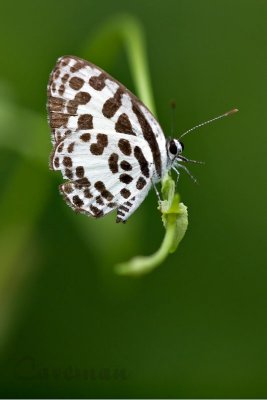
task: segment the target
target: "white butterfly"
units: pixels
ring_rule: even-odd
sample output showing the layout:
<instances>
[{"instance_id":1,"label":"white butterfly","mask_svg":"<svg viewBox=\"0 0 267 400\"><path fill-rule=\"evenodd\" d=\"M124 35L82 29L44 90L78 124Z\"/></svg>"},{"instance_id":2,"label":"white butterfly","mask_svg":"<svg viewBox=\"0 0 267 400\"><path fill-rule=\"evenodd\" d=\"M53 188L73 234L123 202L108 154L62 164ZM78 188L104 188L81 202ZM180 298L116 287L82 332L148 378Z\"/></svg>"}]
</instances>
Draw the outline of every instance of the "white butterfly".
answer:
<instances>
[{"instance_id":1,"label":"white butterfly","mask_svg":"<svg viewBox=\"0 0 267 400\"><path fill-rule=\"evenodd\" d=\"M65 56L60 58L51 74L48 86L48 101L49 121L52 132L52 141L54 146L51 156L50 167L54 170L61 170L64 178L69 180L60 186L60 190L66 201L74 210L95 217L101 217L117 208L117 222L125 222L129 217L139 206L147 195L151 187L161 180L168 170L176 166L186 168L177 162L182 161L190 161L181 155L183 148L182 143L176 139L166 139L159 124L144 104L120 83L98 67L86 61L73 56Z\"/></svg>"}]
</instances>

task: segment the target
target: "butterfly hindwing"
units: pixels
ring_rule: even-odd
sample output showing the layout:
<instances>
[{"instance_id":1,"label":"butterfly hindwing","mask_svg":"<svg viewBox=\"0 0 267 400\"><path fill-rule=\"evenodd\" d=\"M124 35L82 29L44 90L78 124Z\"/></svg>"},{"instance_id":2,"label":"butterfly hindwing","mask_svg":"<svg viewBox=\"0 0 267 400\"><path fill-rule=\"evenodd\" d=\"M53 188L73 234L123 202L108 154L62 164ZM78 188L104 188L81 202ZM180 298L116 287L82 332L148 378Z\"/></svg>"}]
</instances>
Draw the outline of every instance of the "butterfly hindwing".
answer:
<instances>
[{"instance_id":1,"label":"butterfly hindwing","mask_svg":"<svg viewBox=\"0 0 267 400\"><path fill-rule=\"evenodd\" d=\"M69 205L81 212L87 213L95 217L101 217L118 207L118 221L124 221L142 202L151 186L151 178L153 173L151 152L145 155L143 151L145 143L143 138L134 137L129 141L129 135L105 131L100 132L94 129L89 131L77 131L69 134L57 144L51 158L51 169L56 170L61 170L63 177L69 181L59 187Z\"/></svg>"}]
</instances>

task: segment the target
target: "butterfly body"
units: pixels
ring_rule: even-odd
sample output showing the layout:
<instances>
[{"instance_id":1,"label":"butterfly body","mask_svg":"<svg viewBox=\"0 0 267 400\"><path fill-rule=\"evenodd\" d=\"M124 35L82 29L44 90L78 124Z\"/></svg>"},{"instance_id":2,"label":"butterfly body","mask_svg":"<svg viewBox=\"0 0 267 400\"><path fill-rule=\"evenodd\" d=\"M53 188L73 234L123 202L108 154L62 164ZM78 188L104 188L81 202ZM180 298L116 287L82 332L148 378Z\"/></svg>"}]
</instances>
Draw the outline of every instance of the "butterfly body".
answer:
<instances>
[{"instance_id":1,"label":"butterfly body","mask_svg":"<svg viewBox=\"0 0 267 400\"><path fill-rule=\"evenodd\" d=\"M95 217L101 217L113 210L117 209L117 222L125 222L138 207L147 195L153 183L157 183L171 167L177 155L182 151L178 140L166 140L161 127L149 110L125 87L99 68L88 62L73 56L66 56L59 59L51 75L48 87L48 103L49 121L52 132L53 149L50 160L50 167L54 170L61 170L63 177L68 181L60 185L60 190L66 201L74 210Z\"/></svg>"}]
</instances>

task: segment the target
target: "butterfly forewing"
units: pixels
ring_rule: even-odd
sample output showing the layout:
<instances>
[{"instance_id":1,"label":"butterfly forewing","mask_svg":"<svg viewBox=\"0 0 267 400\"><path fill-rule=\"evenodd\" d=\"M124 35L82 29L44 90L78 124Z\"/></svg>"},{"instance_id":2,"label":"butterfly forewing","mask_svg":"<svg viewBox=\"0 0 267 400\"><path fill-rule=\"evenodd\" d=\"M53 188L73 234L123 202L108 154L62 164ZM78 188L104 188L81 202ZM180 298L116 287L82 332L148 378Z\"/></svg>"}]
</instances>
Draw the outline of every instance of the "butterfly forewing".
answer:
<instances>
[{"instance_id":1,"label":"butterfly forewing","mask_svg":"<svg viewBox=\"0 0 267 400\"><path fill-rule=\"evenodd\" d=\"M49 120L52 131L52 139L54 146L50 163L52 169L61 171L67 182L61 185L60 189L69 205L76 210L98 218L117 208L117 221L125 221L145 198L153 180L159 180L166 167L166 155L165 138L159 125L153 116L139 100L122 85L96 66L85 61L71 56L60 58L52 73L48 87L48 102Z\"/></svg>"}]
</instances>

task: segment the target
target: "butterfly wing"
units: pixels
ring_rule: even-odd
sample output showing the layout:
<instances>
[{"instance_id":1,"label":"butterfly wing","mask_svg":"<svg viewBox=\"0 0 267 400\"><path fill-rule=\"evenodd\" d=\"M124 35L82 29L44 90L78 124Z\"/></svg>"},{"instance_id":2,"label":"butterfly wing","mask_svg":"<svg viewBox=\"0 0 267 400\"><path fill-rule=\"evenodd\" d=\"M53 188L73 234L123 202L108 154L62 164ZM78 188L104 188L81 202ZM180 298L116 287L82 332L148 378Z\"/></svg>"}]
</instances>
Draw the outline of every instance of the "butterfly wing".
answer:
<instances>
[{"instance_id":1,"label":"butterfly wing","mask_svg":"<svg viewBox=\"0 0 267 400\"><path fill-rule=\"evenodd\" d=\"M95 217L100 217L117 208L117 222L126 220L144 199L151 186L151 181L153 161L150 152L145 156L142 149L146 143L142 138L134 137L129 141L129 135L104 130L100 133L95 129L88 131L78 131L70 133L55 146L55 150L51 158L51 169L56 170L61 170L63 177L70 180L59 187L69 205L77 211L87 213Z\"/></svg>"},{"instance_id":2,"label":"butterfly wing","mask_svg":"<svg viewBox=\"0 0 267 400\"><path fill-rule=\"evenodd\" d=\"M117 208L118 220L126 220L145 198L153 180L159 180L166 169L166 142L165 137L158 123L153 116L141 102L122 85L99 68L88 62L72 56L67 56L59 59L51 75L48 87L48 101L49 121L52 131L52 138L54 149L51 158L51 169L61 169L64 178L71 180L60 186L67 202L78 211L85 212L97 217ZM122 149L124 143L124 153Z\"/></svg>"}]
</instances>

